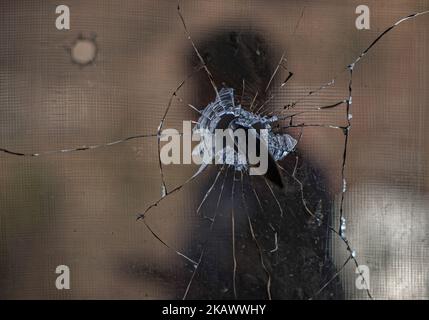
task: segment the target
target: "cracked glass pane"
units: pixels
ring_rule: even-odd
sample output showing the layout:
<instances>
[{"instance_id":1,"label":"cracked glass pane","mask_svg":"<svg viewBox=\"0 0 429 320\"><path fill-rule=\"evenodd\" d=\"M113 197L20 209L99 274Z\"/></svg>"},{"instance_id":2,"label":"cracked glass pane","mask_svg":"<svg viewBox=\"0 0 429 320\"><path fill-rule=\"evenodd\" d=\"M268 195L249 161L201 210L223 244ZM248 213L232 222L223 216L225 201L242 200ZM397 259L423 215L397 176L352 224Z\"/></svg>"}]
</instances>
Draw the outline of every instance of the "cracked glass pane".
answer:
<instances>
[{"instance_id":1,"label":"cracked glass pane","mask_svg":"<svg viewBox=\"0 0 429 320\"><path fill-rule=\"evenodd\" d=\"M396 5L386 1L371 2L371 29L356 30L355 4L348 1L303 2L293 1L210 2L130 1L119 3L95 1L73 5L71 30L56 30L52 18L55 6L51 1L1 4L0 55L3 67L0 73L2 183L0 218L1 298L162 298L185 299L315 299L428 298L427 275L427 169L426 162L427 47L428 8L418 0ZM240 158L241 143L210 156L224 159L224 164L162 164L162 149L168 142L164 129L174 129L179 142L189 137L183 121L191 121L191 130L242 129L260 143L263 129L267 130L268 168L262 175L252 175L250 157ZM68 265L73 276L73 289L66 293L59 291L51 281L57 265ZM211 152L212 146L200 146L198 153Z\"/></svg>"}]
</instances>

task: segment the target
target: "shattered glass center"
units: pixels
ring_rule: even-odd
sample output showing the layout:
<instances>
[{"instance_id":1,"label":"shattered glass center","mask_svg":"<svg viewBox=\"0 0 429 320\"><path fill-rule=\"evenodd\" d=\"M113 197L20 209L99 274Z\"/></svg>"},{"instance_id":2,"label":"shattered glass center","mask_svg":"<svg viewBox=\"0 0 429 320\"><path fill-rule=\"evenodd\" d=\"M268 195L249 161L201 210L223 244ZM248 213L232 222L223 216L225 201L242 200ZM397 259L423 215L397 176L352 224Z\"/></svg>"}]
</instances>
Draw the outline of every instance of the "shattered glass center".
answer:
<instances>
[{"instance_id":1,"label":"shattered glass center","mask_svg":"<svg viewBox=\"0 0 429 320\"><path fill-rule=\"evenodd\" d=\"M214 102L209 103L201 112L201 115L193 129L194 132L205 132L211 135L218 129L222 121L226 119L228 121L225 127L232 130L243 129L261 129L267 131L267 137L263 139L259 133L255 138L260 141L266 140L269 154L277 161L282 159L296 147L297 140L285 133L277 133L273 132L272 124L280 120L275 116L263 116L244 109L240 104L236 104L234 98L234 89L230 88L222 88L218 93ZM228 150L228 147L221 150L223 154L216 154L206 148L213 148L205 143L200 143L197 151L202 155L208 152L216 156L220 156L224 158L226 164L232 165L236 170L240 171L247 168L249 162L245 159L242 159L242 154L235 150ZM248 135L255 131L248 131ZM236 147L241 148L238 144Z\"/></svg>"}]
</instances>

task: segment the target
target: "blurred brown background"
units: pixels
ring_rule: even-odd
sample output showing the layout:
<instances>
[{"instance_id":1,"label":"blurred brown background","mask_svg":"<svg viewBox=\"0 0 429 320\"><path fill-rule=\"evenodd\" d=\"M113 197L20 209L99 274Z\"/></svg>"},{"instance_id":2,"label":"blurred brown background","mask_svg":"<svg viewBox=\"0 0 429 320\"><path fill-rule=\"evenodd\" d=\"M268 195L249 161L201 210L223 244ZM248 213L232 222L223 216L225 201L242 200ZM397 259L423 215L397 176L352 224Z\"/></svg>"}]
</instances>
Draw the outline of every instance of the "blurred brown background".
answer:
<instances>
[{"instance_id":1,"label":"blurred brown background","mask_svg":"<svg viewBox=\"0 0 429 320\"><path fill-rule=\"evenodd\" d=\"M192 53L176 11L177 1L64 1L71 9L71 30L59 31L55 27L57 1L10 1L0 3L0 146L22 152L34 152L107 142L138 133L155 132L172 91L184 77ZM175 289L166 274L175 274L178 259L162 246L134 217L160 195L156 139L146 139L88 152L53 155L37 158L20 158L2 154L0 177L0 298L168 298L176 296ZM429 15L405 23L386 36L356 68L354 77L353 120L346 172L349 191L346 196L347 233L360 263L368 265L371 271L371 290L375 298L429 298L428 267L429 262L428 223L429 194L428 149L428 39ZM302 97L308 90L328 81L359 54L379 33L403 16L429 9L427 1L367 1L371 14L371 30L358 31L355 27L355 9L361 1L182 1L184 16L197 44L212 33L239 27L261 32L277 57L286 49L289 69L294 72L294 79L277 97L276 104ZM158 218L151 222L163 230L168 242L181 246L192 240L188 235L190 212L200 200L201 190L207 187L205 181L198 181L172 198L157 212ZM343 139L340 132L317 128L305 130L301 146L329 179L329 187L335 194L341 190L340 174ZM87 35L95 34L98 51L95 64L82 67L72 63L67 48L71 46L80 33ZM338 85L311 99L303 108L343 98L345 78ZM329 123L343 121L344 113L336 109L325 113L309 112L303 119L309 123ZM365 298L364 293L355 289L355 269L350 265L340 276L348 298ZM71 291L55 289L55 267L63 263L71 268ZM166 168L169 186L178 185L193 173L194 167ZM180 125L180 120L196 118L191 109L182 107L172 108L166 127ZM334 255L339 266L344 261L346 252L340 243L334 242ZM192 101L192 86L184 89L184 96ZM170 214L172 209L182 214Z\"/></svg>"}]
</instances>

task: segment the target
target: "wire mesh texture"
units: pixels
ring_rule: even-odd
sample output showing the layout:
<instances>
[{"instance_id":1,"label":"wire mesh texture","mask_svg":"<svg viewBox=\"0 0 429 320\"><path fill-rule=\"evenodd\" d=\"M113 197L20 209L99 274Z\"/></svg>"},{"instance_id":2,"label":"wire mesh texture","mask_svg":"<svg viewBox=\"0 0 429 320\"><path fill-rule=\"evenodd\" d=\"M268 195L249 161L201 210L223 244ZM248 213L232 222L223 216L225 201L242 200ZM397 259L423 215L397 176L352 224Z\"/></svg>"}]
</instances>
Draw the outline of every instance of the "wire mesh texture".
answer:
<instances>
[{"instance_id":1,"label":"wire mesh texture","mask_svg":"<svg viewBox=\"0 0 429 320\"><path fill-rule=\"evenodd\" d=\"M322 299L428 299L428 226L428 116L428 51L429 4L425 1L370 1L370 30L356 29L356 1L179 1L136 1L77 1L69 2L71 30L58 30L55 26L57 1L27 1L3 1L0 5L0 187L0 297L4 299L29 298L60 299L128 298L139 299L181 298ZM161 128L182 128L182 120L198 120L203 109L216 99L217 89L234 88L233 102L255 115L279 117L275 131L286 133L298 141L293 151L275 165L281 178L281 187L270 177L254 177L232 166L210 166L202 172L196 165L159 165L160 132ZM55 285L57 265L68 265L71 273L71 290L58 290ZM368 266L364 290L356 284L360 274L356 266Z\"/></svg>"}]
</instances>

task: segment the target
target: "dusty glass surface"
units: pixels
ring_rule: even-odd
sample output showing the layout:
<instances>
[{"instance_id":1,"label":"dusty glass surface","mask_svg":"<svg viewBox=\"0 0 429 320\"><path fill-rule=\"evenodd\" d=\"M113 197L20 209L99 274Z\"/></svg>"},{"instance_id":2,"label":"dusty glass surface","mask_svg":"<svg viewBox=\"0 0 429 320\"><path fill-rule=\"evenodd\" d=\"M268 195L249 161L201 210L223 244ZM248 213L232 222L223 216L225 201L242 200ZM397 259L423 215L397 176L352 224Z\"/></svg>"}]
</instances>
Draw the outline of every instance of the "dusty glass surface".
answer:
<instances>
[{"instance_id":1,"label":"dusty glass surface","mask_svg":"<svg viewBox=\"0 0 429 320\"><path fill-rule=\"evenodd\" d=\"M0 138L1 158L0 185L0 298L216 298L307 299L428 298L428 135L425 125L428 120L428 40L429 14L410 17L384 35L360 61L356 60L381 33L404 17L429 10L427 1L370 1L370 30L358 30L355 26L357 3L350 1L183 1L179 13L176 1L100 1L69 2L71 30L57 30L55 25L57 1L3 1L0 5ZM157 138L160 121L165 118L163 127L181 129L183 120L198 120L199 115L189 104L200 111L216 98L213 86L234 88L236 100L246 108L285 117L275 129L299 139L296 150L278 163L280 167L271 177L253 177L225 166L211 166L175 193L174 188L183 184L199 169L197 165L169 165L162 168L167 196L154 207L162 195ZM61 264L71 268L71 290L57 290L55 268ZM369 291L356 286L356 264L368 267ZM201 62L205 62L213 78L212 84ZM274 183L280 174L283 188ZM201 54L199 59L188 34Z\"/></svg>"}]
</instances>

